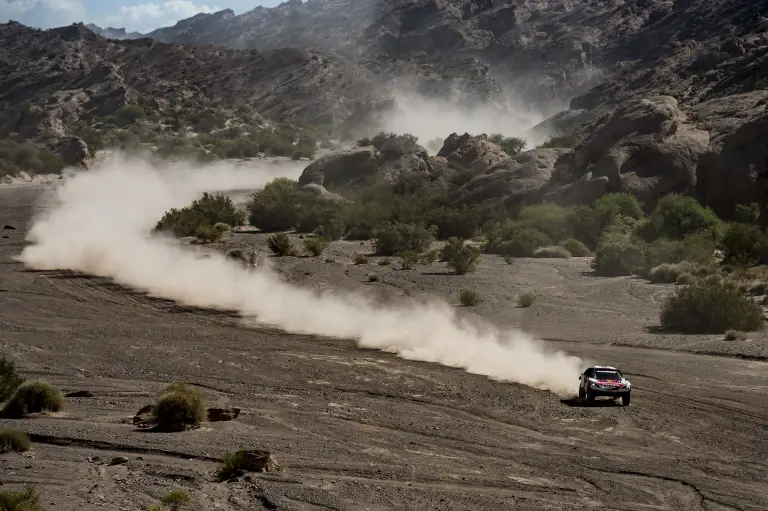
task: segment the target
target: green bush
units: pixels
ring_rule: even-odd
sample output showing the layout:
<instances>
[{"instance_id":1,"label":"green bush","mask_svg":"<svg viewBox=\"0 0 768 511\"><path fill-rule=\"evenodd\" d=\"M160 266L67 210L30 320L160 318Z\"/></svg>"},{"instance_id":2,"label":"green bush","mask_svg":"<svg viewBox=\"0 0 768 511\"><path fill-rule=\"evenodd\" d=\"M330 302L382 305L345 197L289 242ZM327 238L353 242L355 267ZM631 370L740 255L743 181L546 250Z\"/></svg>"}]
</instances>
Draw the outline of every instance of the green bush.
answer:
<instances>
[{"instance_id":1,"label":"green bush","mask_svg":"<svg viewBox=\"0 0 768 511\"><path fill-rule=\"evenodd\" d=\"M0 176L8 175L15 176L23 171L33 175L42 173L51 174L59 174L65 166L60 156L30 141L18 142L11 139L0 139Z\"/></svg>"},{"instance_id":2,"label":"green bush","mask_svg":"<svg viewBox=\"0 0 768 511\"><path fill-rule=\"evenodd\" d=\"M523 207L520 211L517 218L523 224L545 234L552 240L556 242L565 239L570 236L571 232L569 222L571 211L565 208L552 204L545 203L541 204L533 205Z\"/></svg>"},{"instance_id":3,"label":"green bush","mask_svg":"<svg viewBox=\"0 0 768 511\"><path fill-rule=\"evenodd\" d=\"M1 415L8 418L22 418L30 414L45 412L57 412L63 409L64 405L64 398L60 391L47 382L39 380L24 381L16 390L10 400L6 403Z\"/></svg>"},{"instance_id":4,"label":"green bush","mask_svg":"<svg viewBox=\"0 0 768 511\"><path fill-rule=\"evenodd\" d=\"M0 428L0 454L3 454L11 452L22 452L27 451L30 447L30 438L23 432Z\"/></svg>"},{"instance_id":5,"label":"green bush","mask_svg":"<svg viewBox=\"0 0 768 511\"><path fill-rule=\"evenodd\" d=\"M723 263L744 266L752 266L764 262L765 256L768 255L768 236L758 226L738 223L733 223L728 226L721 241L721 247L723 251Z\"/></svg>"},{"instance_id":6,"label":"green bush","mask_svg":"<svg viewBox=\"0 0 768 511\"><path fill-rule=\"evenodd\" d=\"M415 224L389 223L382 226L376 230L376 236L373 242L374 250L377 255L390 256L405 252L413 252L420 253L428 250L436 235L435 229Z\"/></svg>"},{"instance_id":7,"label":"green bush","mask_svg":"<svg viewBox=\"0 0 768 511\"><path fill-rule=\"evenodd\" d=\"M207 416L202 393L198 390L181 383L171 383L162 392L152 410L152 414L158 430L167 431L182 431L191 427L197 427L202 422L206 420Z\"/></svg>"},{"instance_id":8,"label":"green bush","mask_svg":"<svg viewBox=\"0 0 768 511\"><path fill-rule=\"evenodd\" d=\"M488 232L488 242L486 246L486 252L513 257L532 257L535 250L543 246L551 245L551 239L545 234L518 221L508 220L491 228Z\"/></svg>"},{"instance_id":9,"label":"green bush","mask_svg":"<svg viewBox=\"0 0 768 511\"><path fill-rule=\"evenodd\" d=\"M267 184L264 189L254 193L248 205L250 224L265 231L276 231L287 230L297 227L301 218L302 212L310 201L309 194L298 189L298 182L286 178L278 178Z\"/></svg>"},{"instance_id":10,"label":"green bush","mask_svg":"<svg viewBox=\"0 0 768 511\"><path fill-rule=\"evenodd\" d=\"M304 240L303 244L306 252L316 257L321 255L329 246L329 242L321 237L316 236Z\"/></svg>"},{"instance_id":11,"label":"green bush","mask_svg":"<svg viewBox=\"0 0 768 511\"><path fill-rule=\"evenodd\" d=\"M572 136L568 135L552 135L545 140L539 147L544 148L571 148L575 146L575 141Z\"/></svg>"},{"instance_id":12,"label":"green bush","mask_svg":"<svg viewBox=\"0 0 768 511\"><path fill-rule=\"evenodd\" d=\"M692 277L702 277L714 274L714 266L709 266L701 265L691 262L685 261L680 263L664 263L651 269L648 276L650 281L654 283L683 283L693 281L688 277L681 277L684 275L688 275Z\"/></svg>"},{"instance_id":13,"label":"green bush","mask_svg":"<svg viewBox=\"0 0 768 511\"><path fill-rule=\"evenodd\" d=\"M3 356L0 359L0 404L10 398L20 385L24 382L24 378L19 375L16 371L14 362L10 361Z\"/></svg>"},{"instance_id":14,"label":"green bush","mask_svg":"<svg viewBox=\"0 0 768 511\"><path fill-rule=\"evenodd\" d=\"M190 206L180 209L170 209L155 226L155 231L168 231L178 237L195 236L207 241L215 241L219 239L224 231L220 226L241 225L244 221L244 214L236 209L231 198L220 193L212 195L205 192L200 199L194 201Z\"/></svg>"},{"instance_id":15,"label":"green bush","mask_svg":"<svg viewBox=\"0 0 768 511\"><path fill-rule=\"evenodd\" d=\"M23 490L19 491L8 490L0 491L0 510L5 511L43 511L44 509L40 502L40 496L37 490L33 487L28 487Z\"/></svg>"},{"instance_id":16,"label":"green bush","mask_svg":"<svg viewBox=\"0 0 768 511\"><path fill-rule=\"evenodd\" d=\"M613 234L605 234L601 239L592 262L592 267L597 275L611 277L633 275L645 265L644 247L628 235L615 233Z\"/></svg>"},{"instance_id":17,"label":"green bush","mask_svg":"<svg viewBox=\"0 0 768 511\"><path fill-rule=\"evenodd\" d=\"M569 259L572 255L567 249L561 246L550 246L548 247L542 247L538 249L534 252L533 256L537 258L554 258Z\"/></svg>"},{"instance_id":18,"label":"green bush","mask_svg":"<svg viewBox=\"0 0 768 511\"><path fill-rule=\"evenodd\" d=\"M675 294L669 296L663 304L660 318L662 326L672 330L690 333L723 333L728 330L752 331L760 329L764 322L762 307L741 292L735 283L717 278L707 278L679 288Z\"/></svg>"},{"instance_id":19,"label":"green bush","mask_svg":"<svg viewBox=\"0 0 768 511\"><path fill-rule=\"evenodd\" d=\"M185 491L175 490L177 491L172 491L163 496L161 503L166 506L170 508L171 511L178 511L191 500L189 496Z\"/></svg>"},{"instance_id":20,"label":"green bush","mask_svg":"<svg viewBox=\"0 0 768 511\"><path fill-rule=\"evenodd\" d=\"M570 238L560 243L560 246L570 253L573 257L583 257L590 256L591 252L585 244L578 240L573 238Z\"/></svg>"},{"instance_id":21,"label":"green bush","mask_svg":"<svg viewBox=\"0 0 768 511\"><path fill-rule=\"evenodd\" d=\"M462 289L459 293L459 300L461 305L465 307L470 307L478 305L482 301L479 295L474 289Z\"/></svg>"},{"instance_id":22,"label":"green bush","mask_svg":"<svg viewBox=\"0 0 768 511\"><path fill-rule=\"evenodd\" d=\"M536 295L530 292L526 292L518 295L518 306L522 308L529 308L535 303L536 299Z\"/></svg>"},{"instance_id":23,"label":"green bush","mask_svg":"<svg viewBox=\"0 0 768 511\"><path fill-rule=\"evenodd\" d=\"M703 206L694 198L675 194L670 194L661 198L656 204L650 216L648 224L643 233L648 241L652 241L664 238L671 240L681 240L690 235L700 233L704 231L716 231L721 222L711 209Z\"/></svg>"},{"instance_id":24,"label":"green bush","mask_svg":"<svg viewBox=\"0 0 768 511\"><path fill-rule=\"evenodd\" d=\"M488 140L501 147L504 152L511 156L513 156L521 152L526 146L526 141L523 139L515 137L506 137L502 134L498 133L494 133L488 137Z\"/></svg>"},{"instance_id":25,"label":"green bush","mask_svg":"<svg viewBox=\"0 0 768 511\"><path fill-rule=\"evenodd\" d=\"M439 253L440 261L446 263L456 274L461 275L474 271L481 260L482 254L482 250L476 247L466 244L461 239L453 237L449 240Z\"/></svg>"},{"instance_id":26,"label":"green bush","mask_svg":"<svg viewBox=\"0 0 768 511\"><path fill-rule=\"evenodd\" d=\"M266 243L274 255L281 257L295 255L296 251L289 237L284 233L275 233L266 237Z\"/></svg>"}]
</instances>

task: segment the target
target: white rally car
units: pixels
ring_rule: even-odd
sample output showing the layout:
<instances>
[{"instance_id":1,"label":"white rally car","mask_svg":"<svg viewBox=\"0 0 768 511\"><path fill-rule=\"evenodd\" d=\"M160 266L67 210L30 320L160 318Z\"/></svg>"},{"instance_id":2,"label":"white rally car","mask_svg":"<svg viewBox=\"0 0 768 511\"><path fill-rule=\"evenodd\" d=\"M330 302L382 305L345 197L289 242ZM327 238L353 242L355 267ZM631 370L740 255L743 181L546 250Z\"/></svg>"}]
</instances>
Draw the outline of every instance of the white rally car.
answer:
<instances>
[{"instance_id":1,"label":"white rally car","mask_svg":"<svg viewBox=\"0 0 768 511\"><path fill-rule=\"evenodd\" d=\"M579 397L587 400L588 403L593 403L596 397L610 397L614 399L621 398L622 406L628 406L630 402L631 384L616 367L595 365L587 368L580 376L579 393Z\"/></svg>"}]
</instances>

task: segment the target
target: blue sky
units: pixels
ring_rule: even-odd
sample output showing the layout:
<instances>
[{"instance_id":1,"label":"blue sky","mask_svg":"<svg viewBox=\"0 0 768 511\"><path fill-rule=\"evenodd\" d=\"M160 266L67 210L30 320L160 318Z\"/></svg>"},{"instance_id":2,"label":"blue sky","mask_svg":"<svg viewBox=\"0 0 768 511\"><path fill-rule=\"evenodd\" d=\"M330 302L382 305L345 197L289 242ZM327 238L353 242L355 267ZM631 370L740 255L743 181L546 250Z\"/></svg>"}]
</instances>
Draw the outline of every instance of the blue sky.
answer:
<instances>
[{"instance_id":1,"label":"blue sky","mask_svg":"<svg viewBox=\"0 0 768 511\"><path fill-rule=\"evenodd\" d=\"M102 27L111 26L118 28L124 27L129 31L147 32L160 27L170 25L181 19L203 12L213 12L228 8L240 14L260 5L271 7L281 3L285 0L0 0L0 23L14 20L29 26L48 28L65 25L80 21L87 23L93 23Z\"/></svg>"}]
</instances>

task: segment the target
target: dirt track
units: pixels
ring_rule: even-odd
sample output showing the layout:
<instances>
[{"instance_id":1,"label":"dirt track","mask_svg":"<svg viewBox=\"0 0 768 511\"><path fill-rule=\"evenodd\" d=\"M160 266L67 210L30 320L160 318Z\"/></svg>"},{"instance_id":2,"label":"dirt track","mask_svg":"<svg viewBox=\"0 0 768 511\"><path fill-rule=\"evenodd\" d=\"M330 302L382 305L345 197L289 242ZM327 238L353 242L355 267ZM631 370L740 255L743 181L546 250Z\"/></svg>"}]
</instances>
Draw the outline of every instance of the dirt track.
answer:
<instances>
[{"instance_id":1,"label":"dirt track","mask_svg":"<svg viewBox=\"0 0 768 511\"><path fill-rule=\"evenodd\" d=\"M141 509L171 489L185 488L196 501L192 509L472 509L567 509L764 510L768 506L768 363L667 350L671 348L765 356L765 341L759 339L729 346L713 338L676 339L651 333L666 286L652 286L633 279L597 279L587 275L587 261L520 261L514 268L490 257L474 276L456 277L425 269L407 272L381 266L356 267L346 263L356 245L338 243L328 255L336 264L294 258L278 262L287 279L315 286L367 287L386 296L427 293L455 300L455 291L472 283L486 299L477 312L497 322L513 324L560 341L555 346L594 361L618 365L628 373L635 387L631 406L581 407L548 393L432 364L405 361L384 353L356 348L351 342L244 328L224 313L194 310L131 292L100 279L59 272L32 272L10 259L21 251L37 188L0 189L0 223L19 227L0 240L0 342L2 352L14 358L25 376L47 378L65 391L89 390L95 397L68 399L68 410L55 416L0 423L29 432L36 441L30 453L0 456L0 480L7 487L25 483L37 484L49 509ZM200 385L210 403L244 408L237 421L208 424L193 432L166 434L139 432L128 422L171 379ZM214 483L215 459L240 446L269 449L286 467L285 473L252 476L237 483ZM527 289L539 290L540 302L530 309L514 308L516 294ZM130 462L115 467L106 464L115 455L126 455ZM375 271L383 274L381 283L367 284L365 275ZM259 236L239 234L234 243L253 243Z\"/></svg>"}]
</instances>

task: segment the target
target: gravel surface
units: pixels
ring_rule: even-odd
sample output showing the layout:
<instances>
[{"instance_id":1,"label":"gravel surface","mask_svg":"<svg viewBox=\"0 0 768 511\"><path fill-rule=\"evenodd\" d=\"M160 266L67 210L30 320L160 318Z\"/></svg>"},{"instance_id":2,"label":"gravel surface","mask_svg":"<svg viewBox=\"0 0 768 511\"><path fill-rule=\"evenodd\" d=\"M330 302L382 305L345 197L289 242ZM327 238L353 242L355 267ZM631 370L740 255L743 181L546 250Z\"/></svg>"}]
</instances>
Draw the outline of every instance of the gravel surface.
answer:
<instances>
[{"instance_id":1,"label":"gravel surface","mask_svg":"<svg viewBox=\"0 0 768 511\"><path fill-rule=\"evenodd\" d=\"M0 481L5 489L35 483L49 509L141 510L173 489L183 489L193 498L189 509L324 509L357 510L561 509L762 510L768 508L768 363L756 359L768 353L764 333L736 343L705 336L666 336L654 333L661 301L673 288L628 278L607 279L590 276L588 259L519 261L512 265L487 256L476 274L451 276L441 264L404 272L395 260L388 266L351 264L352 253L370 249L355 243L336 243L320 258L269 258L286 280L318 288L365 290L386 301L402 296L440 296L455 304L459 288L477 288L484 302L461 312L530 331L572 354L621 367L633 381L634 397L629 408L608 404L589 407L553 394L435 364L407 361L383 352L359 349L351 341L287 334L269 328L247 327L227 313L189 308L127 290L104 279L59 272L29 271L12 259L23 248L39 186L0 189L0 225L14 225L0 237L0 346L27 378L45 378L66 391L90 391L94 397L68 398L64 412L18 420L0 420L0 426L28 431L34 443L30 452L0 455ZM206 423L199 429L181 433L152 433L136 429L131 422L136 410L150 403L167 382L177 380L199 386L209 406L236 406L243 410L235 421ZM215 480L219 457L241 446L269 450L284 467L282 472L254 474L226 484ZM258 234L235 234L221 249L263 243ZM515 298L522 291L534 291L539 298L532 308L518 309ZM108 465L115 456L127 456L128 463ZM380 282L367 282L372 272L380 274Z\"/></svg>"}]
</instances>

